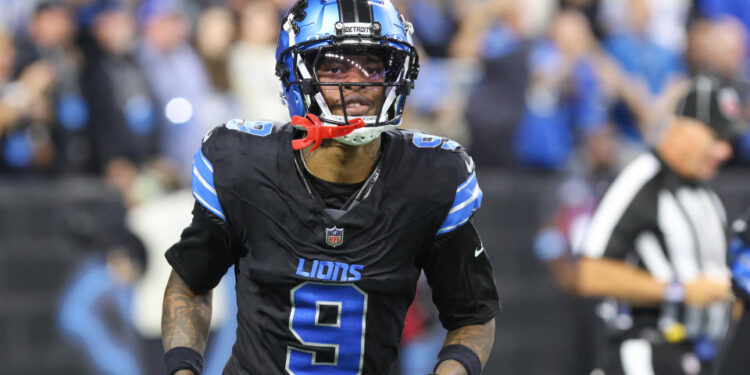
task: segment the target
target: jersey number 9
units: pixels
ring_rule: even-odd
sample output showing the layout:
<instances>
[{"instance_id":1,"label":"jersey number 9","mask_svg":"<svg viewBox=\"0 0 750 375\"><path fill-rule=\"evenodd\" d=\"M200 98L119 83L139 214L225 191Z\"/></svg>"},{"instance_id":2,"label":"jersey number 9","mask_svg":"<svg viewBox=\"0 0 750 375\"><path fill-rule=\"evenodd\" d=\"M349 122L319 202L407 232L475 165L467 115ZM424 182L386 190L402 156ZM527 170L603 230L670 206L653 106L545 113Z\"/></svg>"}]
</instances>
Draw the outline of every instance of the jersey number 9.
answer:
<instances>
[{"instance_id":1,"label":"jersey number 9","mask_svg":"<svg viewBox=\"0 0 750 375\"><path fill-rule=\"evenodd\" d=\"M311 282L305 282L291 290L291 312L288 327L300 343L300 347L288 346L286 361L286 369L289 374L300 375L324 374L329 375L360 375L362 371L364 352L367 304L367 294L353 284L327 284Z\"/></svg>"}]
</instances>

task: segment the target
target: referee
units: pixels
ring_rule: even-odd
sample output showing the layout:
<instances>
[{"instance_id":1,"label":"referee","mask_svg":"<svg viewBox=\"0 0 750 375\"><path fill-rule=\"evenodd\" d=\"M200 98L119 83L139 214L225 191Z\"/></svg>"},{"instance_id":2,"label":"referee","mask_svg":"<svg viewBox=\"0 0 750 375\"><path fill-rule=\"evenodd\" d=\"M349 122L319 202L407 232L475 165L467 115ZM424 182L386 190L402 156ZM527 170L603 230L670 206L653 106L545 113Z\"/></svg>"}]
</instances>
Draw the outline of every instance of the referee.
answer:
<instances>
[{"instance_id":1,"label":"referee","mask_svg":"<svg viewBox=\"0 0 750 375\"><path fill-rule=\"evenodd\" d=\"M720 199L703 183L715 175L720 165L732 156L731 142L740 134L738 95L734 89L717 78L701 75L691 79L688 89L677 105L674 116L653 149L639 156L620 173L605 194L592 219L583 245L577 284L579 292L585 296L605 296L617 301L617 320L605 352L601 354L606 375L644 375L707 374L716 351L716 344L724 334L729 321L731 291L726 258L726 218Z\"/></svg>"}]
</instances>

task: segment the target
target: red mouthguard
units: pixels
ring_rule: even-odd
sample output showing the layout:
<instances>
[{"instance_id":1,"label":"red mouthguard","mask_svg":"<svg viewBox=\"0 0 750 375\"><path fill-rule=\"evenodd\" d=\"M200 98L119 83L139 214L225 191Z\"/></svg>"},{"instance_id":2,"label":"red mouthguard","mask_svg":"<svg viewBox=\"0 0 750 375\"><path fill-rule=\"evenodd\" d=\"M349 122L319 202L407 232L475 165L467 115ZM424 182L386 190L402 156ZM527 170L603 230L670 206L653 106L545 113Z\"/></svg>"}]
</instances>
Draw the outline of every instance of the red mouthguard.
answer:
<instances>
[{"instance_id":1,"label":"red mouthguard","mask_svg":"<svg viewBox=\"0 0 750 375\"><path fill-rule=\"evenodd\" d=\"M323 126L321 121L315 114L307 114L307 117L293 116L291 123L292 125L304 127L307 133L306 138L292 140L292 149L299 150L314 144L311 150L312 151L319 147L323 139L329 139L344 136L356 130L365 126L364 120L360 118L355 118L349 121L349 125L339 126Z\"/></svg>"}]
</instances>

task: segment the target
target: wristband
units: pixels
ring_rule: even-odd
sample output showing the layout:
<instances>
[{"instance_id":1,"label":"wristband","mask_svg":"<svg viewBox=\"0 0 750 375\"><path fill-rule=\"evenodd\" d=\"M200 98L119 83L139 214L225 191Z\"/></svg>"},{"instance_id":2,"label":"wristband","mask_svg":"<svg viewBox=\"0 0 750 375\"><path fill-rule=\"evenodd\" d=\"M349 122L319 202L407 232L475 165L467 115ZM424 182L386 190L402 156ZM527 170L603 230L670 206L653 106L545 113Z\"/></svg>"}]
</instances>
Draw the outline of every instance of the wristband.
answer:
<instances>
[{"instance_id":1,"label":"wristband","mask_svg":"<svg viewBox=\"0 0 750 375\"><path fill-rule=\"evenodd\" d=\"M665 302L676 303L684 302L685 292L683 285L678 282L674 281L670 283L666 287L663 298Z\"/></svg>"},{"instance_id":2,"label":"wristband","mask_svg":"<svg viewBox=\"0 0 750 375\"><path fill-rule=\"evenodd\" d=\"M192 371L196 375L201 375L204 364L203 356L199 352L187 347L175 347L166 352L164 358L168 375L172 375L179 370L188 369Z\"/></svg>"},{"instance_id":3,"label":"wristband","mask_svg":"<svg viewBox=\"0 0 750 375\"><path fill-rule=\"evenodd\" d=\"M477 354L472 350L464 345L456 344L444 346L437 356L437 362L433 371L436 371L441 363L447 360L454 360L460 363L466 370L468 375L480 375L482 370L482 364Z\"/></svg>"}]
</instances>

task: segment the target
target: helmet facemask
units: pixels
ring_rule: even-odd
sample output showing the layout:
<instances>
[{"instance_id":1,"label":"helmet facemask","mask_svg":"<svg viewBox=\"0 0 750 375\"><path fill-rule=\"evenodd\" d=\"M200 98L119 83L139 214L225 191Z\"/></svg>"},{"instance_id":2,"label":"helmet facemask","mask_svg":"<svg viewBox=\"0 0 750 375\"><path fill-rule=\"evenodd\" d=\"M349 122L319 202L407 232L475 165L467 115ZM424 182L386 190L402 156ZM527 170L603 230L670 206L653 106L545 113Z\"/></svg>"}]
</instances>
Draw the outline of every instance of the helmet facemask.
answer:
<instances>
[{"instance_id":1,"label":"helmet facemask","mask_svg":"<svg viewBox=\"0 0 750 375\"><path fill-rule=\"evenodd\" d=\"M307 72L300 71L300 76L310 75L312 81L309 87L303 87L303 93L310 101L305 103L310 112L318 114L324 122L334 125L345 125L354 117L360 117L370 126L392 125L400 120L400 113L396 113L396 99L402 91L408 90L400 80L404 75L404 62L406 55L403 51L373 46L344 45L316 49L300 53L299 57Z\"/></svg>"}]
</instances>

